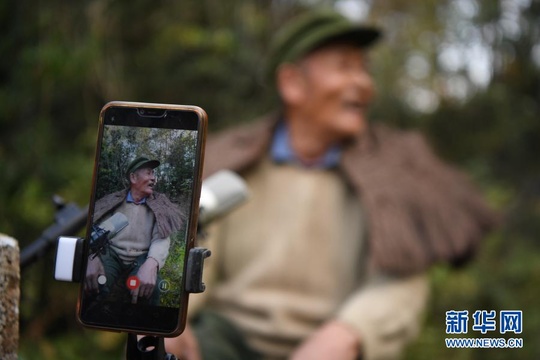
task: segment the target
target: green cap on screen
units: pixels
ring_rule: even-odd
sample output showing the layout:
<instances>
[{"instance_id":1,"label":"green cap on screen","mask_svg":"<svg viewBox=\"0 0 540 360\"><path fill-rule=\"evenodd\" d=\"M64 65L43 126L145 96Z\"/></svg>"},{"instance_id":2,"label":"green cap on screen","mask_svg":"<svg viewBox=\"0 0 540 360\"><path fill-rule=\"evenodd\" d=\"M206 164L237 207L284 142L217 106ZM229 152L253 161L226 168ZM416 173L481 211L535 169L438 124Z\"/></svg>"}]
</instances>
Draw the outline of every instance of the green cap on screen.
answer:
<instances>
[{"instance_id":1,"label":"green cap on screen","mask_svg":"<svg viewBox=\"0 0 540 360\"><path fill-rule=\"evenodd\" d=\"M140 156L135 159L128 165L126 173L126 177L129 178L130 174L134 172L139 169L148 167L149 168L153 169L159 166L160 162L157 160L152 160L146 157L145 157Z\"/></svg>"}]
</instances>

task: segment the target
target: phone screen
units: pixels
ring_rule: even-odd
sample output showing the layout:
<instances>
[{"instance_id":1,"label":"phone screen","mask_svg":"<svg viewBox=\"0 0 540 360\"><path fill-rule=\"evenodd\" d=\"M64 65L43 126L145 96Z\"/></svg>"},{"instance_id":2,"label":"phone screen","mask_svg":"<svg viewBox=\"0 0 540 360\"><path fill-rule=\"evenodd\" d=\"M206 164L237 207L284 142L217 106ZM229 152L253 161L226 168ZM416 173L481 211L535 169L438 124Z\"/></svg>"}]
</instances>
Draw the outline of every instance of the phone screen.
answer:
<instances>
[{"instance_id":1,"label":"phone screen","mask_svg":"<svg viewBox=\"0 0 540 360\"><path fill-rule=\"evenodd\" d=\"M85 325L99 328L151 334L172 335L182 332L188 298L184 288L184 278L188 254L196 234L196 217L200 190L202 157L206 127L206 117L202 109L194 107L132 103L110 103L101 111L92 195L85 247L85 268L79 303L79 319Z\"/></svg>"}]
</instances>

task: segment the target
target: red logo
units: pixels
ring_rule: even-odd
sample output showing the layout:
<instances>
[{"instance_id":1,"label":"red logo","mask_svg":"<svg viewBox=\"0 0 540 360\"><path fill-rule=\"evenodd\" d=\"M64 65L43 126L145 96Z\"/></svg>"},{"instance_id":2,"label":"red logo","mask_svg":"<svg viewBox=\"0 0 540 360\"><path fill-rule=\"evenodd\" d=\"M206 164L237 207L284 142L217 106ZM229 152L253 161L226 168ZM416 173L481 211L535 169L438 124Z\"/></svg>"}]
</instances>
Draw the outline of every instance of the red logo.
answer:
<instances>
[{"instance_id":1,"label":"red logo","mask_svg":"<svg viewBox=\"0 0 540 360\"><path fill-rule=\"evenodd\" d=\"M140 283L140 281L137 276L129 276L126 282L127 289L133 290L139 287Z\"/></svg>"}]
</instances>

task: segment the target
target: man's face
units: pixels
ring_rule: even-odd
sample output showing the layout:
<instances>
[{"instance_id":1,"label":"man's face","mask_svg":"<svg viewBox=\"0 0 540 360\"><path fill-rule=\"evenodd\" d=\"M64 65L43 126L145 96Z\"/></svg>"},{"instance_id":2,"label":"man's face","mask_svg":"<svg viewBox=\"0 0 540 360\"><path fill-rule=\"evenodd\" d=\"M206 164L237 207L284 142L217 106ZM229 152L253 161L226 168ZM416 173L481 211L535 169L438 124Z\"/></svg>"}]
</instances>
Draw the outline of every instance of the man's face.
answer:
<instances>
[{"instance_id":1,"label":"man's face","mask_svg":"<svg viewBox=\"0 0 540 360\"><path fill-rule=\"evenodd\" d=\"M152 195L154 187L156 183L156 179L154 169L148 168L141 168L130 174L131 190L141 196L146 197Z\"/></svg>"},{"instance_id":2,"label":"man's face","mask_svg":"<svg viewBox=\"0 0 540 360\"><path fill-rule=\"evenodd\" d=\"M339 43L325 46L311 53L298 63L298 67L303 84L300 97L295 105L304 118L312 125L335 141L340 141L347 138L352 137L365 130L367 124L366 111L373 98L374 90L372 79L367 69L367 61L363 50L351 44Z\"/></svg>"}]
</instances>

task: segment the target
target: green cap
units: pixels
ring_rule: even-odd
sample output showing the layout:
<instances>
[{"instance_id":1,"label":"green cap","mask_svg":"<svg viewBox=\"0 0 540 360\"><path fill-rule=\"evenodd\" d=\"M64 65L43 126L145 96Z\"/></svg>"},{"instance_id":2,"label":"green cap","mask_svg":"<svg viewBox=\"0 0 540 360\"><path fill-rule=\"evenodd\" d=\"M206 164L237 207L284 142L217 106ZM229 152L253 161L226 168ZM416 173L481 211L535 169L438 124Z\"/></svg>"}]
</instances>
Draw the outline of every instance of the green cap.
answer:
<instances>
[{"instance_id":1,"label":"green cap","mask_svg":"<svg viewBox=\"0 0 540 360\"><path fill-rule=\"evenodd\" d=\"M160 162L157 160L152 160L146 157L145 157L140 156L135 159L128 165L126 173L126 177L129 178L130 174L141 168L149 168L153 169L159 166Z\"/></svg>"},{"instance_id":2,"label":"green cap","mask_svg":"<svg viewBox=\"0 0 540 360\"><path fill-rule=\"evenodd\" d=\"M270 47L270 54L267 66L267 74L270 79L274 78L275 72L280 65L287 62L292 62L299 59L313 50L323 45L339 41L349 41L353 44L357 44L361 48L369 47L380 37L381 31L376 28L352 21L336 12L328 10L323 11L309 12L294 19L284 26L276 35Z\"/></svg>"}]
</instances>

